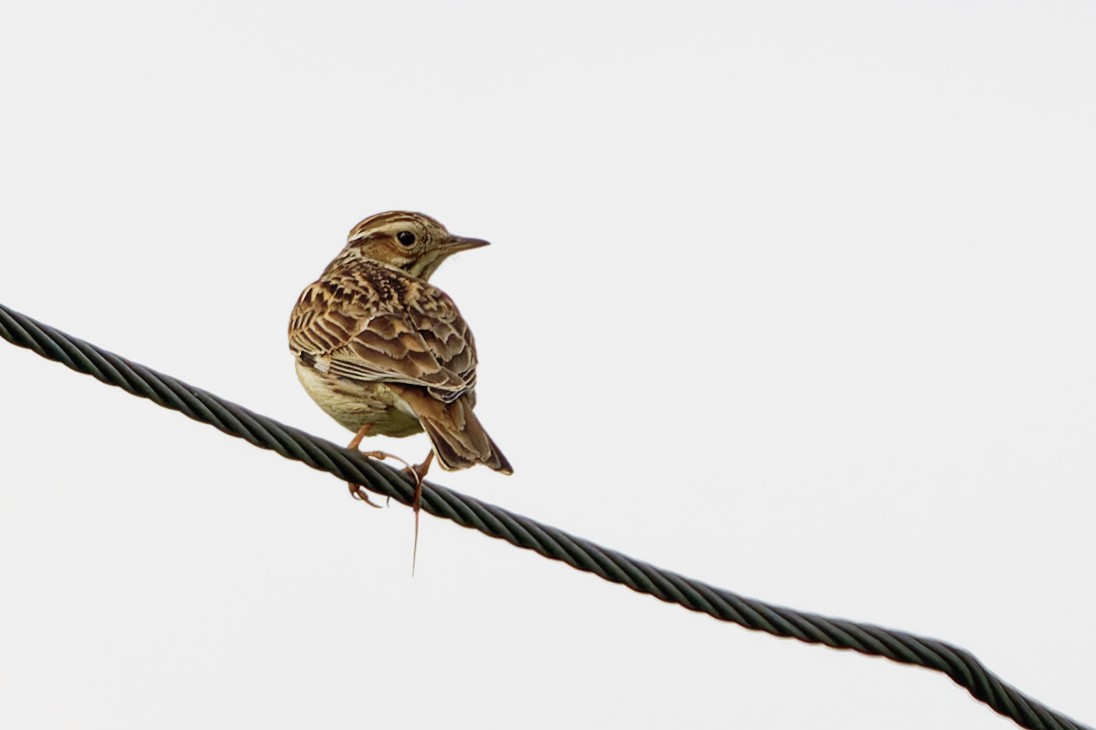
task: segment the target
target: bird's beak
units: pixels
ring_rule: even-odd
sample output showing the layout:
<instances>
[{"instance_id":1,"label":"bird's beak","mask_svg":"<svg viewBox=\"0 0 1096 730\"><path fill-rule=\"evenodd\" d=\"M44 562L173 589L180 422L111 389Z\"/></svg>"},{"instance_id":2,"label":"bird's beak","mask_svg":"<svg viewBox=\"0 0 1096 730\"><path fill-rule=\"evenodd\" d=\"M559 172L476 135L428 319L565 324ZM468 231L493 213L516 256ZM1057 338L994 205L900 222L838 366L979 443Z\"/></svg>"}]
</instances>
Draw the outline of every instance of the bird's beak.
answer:
<instances>
[{"instance_id":1,"label":"bird's beak","mask_svg":"<svg viewBox=\"0 0 1096 730\"><path fill-rule=\"evenodd\" d=\"M481 239L452 236L445 245L445 249L448 253L452 253L481 247L489 245L489 242Z\"/></svg>"}]
</instances>

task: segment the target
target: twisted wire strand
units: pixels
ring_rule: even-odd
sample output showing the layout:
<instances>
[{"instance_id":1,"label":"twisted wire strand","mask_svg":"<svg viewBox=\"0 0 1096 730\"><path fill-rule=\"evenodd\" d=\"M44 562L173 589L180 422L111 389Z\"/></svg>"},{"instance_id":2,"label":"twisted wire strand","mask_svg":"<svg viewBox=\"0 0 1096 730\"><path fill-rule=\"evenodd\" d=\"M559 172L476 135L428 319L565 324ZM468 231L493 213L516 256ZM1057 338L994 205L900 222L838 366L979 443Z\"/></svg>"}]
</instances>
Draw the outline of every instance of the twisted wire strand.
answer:
<instances>
[{"instance_id":1,"label":"twisted wire strand","mask_svg":"<svg viewBox=\"0 0 1096 730\"><path fill-rule=\"evenodd\" d=\"M639 592L756 631L913 665L944 673L974 697L1022 727L1037 730L1093 730L1050 709L994 676L969 652L940 641L867 624L802 612L741 596L662 569L554 528L426 481L422 494L422 510L438 516ZM266 417L54 329L0 304L0 336L12 343L129 392L259 446L410 506L415 486L409 477L392 467Z\"/></svg>"}]
</instances>

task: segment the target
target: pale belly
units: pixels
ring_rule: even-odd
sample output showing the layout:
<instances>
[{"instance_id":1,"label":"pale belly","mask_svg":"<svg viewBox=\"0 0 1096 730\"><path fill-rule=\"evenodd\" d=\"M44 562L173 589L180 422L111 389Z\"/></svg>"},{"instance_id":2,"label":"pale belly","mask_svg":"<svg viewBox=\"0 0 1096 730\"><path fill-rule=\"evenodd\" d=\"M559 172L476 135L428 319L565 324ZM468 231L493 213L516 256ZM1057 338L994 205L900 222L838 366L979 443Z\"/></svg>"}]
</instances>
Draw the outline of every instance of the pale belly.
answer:
<instances>
[{"instance_id":1,"label":"pale belly","mask_svg":"<svg viewBox=\"0 0 1096 730\"><path fill-rule=\"evenodd\" d=\"M405 401L397 396L384 383L363 383L320 372L298 360L296 364L297 376L307 393L320 407L340 424L355 433L364 425L371 424L370 435L383 435L395 437L404 437L423 431L419 421Z\"/></svg>"}]
</instances>

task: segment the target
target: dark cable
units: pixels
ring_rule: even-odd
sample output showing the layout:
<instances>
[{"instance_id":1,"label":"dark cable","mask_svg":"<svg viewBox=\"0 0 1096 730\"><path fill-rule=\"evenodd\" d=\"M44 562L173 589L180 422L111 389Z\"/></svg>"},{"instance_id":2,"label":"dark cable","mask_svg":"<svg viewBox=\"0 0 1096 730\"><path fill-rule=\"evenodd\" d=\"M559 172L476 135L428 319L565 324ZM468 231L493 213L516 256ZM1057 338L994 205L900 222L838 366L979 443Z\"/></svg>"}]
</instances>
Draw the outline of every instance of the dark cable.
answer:
<instances>
[{"instance_id":1,"label":"dark cable","mask_svg":"<svg viewBox=\"0 0 1096 730\"><path fill-rule=\"evenodd\" d=\"M751 599L663 570L565 532L426 481L422 494L423 510L610 581L715 618L772 635L888 659L944 673L978 700L1027 729L1082 729L1087 727L1050 709L1001 681L968 652L940 641L870 625L801 612ZM256 413L68 335L0 305L0 337L104 382L213 426L226 433L394 499L409 506L415 489L412 480L396 469Z\"/></svg>"}]
</instances>

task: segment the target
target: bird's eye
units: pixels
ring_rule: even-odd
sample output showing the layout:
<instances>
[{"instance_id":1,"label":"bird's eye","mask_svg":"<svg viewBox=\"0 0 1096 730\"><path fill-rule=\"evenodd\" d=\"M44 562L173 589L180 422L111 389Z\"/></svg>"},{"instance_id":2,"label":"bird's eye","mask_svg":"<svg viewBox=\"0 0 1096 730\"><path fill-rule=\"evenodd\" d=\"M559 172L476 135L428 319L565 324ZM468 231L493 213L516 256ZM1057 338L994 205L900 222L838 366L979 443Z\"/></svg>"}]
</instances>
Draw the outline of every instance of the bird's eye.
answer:
<instances>
[{"instance_id":1,"label":"bird's eye","mask_svg":"<svg viewBox=\"0 0 1096 730\"><path fill-rule=\"evenodd\" d=\"M415 234L409 231L400 231L396 237L400 244L406 247L412 246L416 240Z\"/></svg>"}]
</instances>

